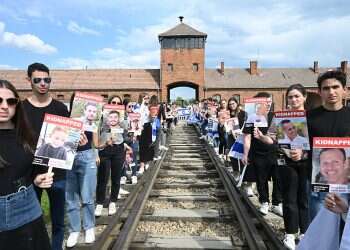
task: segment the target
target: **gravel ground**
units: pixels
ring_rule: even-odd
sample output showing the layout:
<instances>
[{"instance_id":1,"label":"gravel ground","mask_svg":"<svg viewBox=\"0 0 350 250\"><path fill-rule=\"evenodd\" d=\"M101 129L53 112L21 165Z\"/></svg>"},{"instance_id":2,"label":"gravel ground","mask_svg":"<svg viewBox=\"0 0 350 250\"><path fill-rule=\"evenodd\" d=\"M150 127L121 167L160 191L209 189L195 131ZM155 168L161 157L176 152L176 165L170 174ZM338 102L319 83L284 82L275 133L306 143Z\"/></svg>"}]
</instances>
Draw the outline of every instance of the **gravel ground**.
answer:
<instances>
[{"instance_id":1,"label":"gravel ground","mask_svg":"<svg viewBox=\"0 0 350 250\"><path fill-rule=\"evenodd\" d=\"M138 232L142 232L154 234L159 234L169 236L191 236L214 237L223 237L231 235L237 235L239 230L238 228L235 228L231 225L223 223L194 222L175 221L177 222L140 222L137 229Z\"/></svg>"},{"instance_id":2,"label":"gravel ground","mask_svg":"<svg viewBox=\"0 0 350 250\"><path fill-rule=\"evenodd\" d=\"M214 209L229 208L231 207L229 203L223 202L197 202L199 201L191 202L172 202L166 201L152 200L148 200L146 204L146 208L163 209L172 208L193 209L204 209L202 208Z\"/></svg>"}]
</instances>

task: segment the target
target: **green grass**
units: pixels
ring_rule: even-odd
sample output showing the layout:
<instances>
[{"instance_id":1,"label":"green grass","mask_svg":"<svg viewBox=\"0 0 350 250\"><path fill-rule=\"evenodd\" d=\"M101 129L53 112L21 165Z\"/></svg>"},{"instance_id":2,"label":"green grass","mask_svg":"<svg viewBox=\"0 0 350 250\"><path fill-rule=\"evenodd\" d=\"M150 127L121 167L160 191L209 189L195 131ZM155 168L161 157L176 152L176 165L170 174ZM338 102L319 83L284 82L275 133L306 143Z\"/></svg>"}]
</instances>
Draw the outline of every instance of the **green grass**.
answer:
<instances>
[{"instance_id":1,"label":"green grass","mask_svg":"<svg viewBox=\"0 0 350 250\"><path fill-rule=\"evenodd\" d=\"M49 201L46 191L43 191L41 201L41 206L43 210L43 212L45 224L49 224L51 222L50 215L50 208Z\"/></svg>"}]
</instances>

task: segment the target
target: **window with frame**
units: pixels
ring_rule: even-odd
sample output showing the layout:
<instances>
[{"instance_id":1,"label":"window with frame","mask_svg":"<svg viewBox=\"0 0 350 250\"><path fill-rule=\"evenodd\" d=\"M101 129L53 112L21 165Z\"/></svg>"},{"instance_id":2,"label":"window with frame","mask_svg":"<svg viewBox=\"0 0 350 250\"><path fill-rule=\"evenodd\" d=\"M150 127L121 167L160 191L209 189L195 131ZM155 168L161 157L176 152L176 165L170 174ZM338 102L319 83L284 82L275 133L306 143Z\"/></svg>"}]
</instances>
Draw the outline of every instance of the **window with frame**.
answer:
<instances>
[{"instance_id":1,"label":"window with frame","mask_svg":"<svg viewBox=\"0 0 350 250\"><path fill-rule=\"evenodd\" d=\"M168 72L172 72L173 70L173 64L169 63L168 62L167 68Z\"/></svg>"}]
</instances>

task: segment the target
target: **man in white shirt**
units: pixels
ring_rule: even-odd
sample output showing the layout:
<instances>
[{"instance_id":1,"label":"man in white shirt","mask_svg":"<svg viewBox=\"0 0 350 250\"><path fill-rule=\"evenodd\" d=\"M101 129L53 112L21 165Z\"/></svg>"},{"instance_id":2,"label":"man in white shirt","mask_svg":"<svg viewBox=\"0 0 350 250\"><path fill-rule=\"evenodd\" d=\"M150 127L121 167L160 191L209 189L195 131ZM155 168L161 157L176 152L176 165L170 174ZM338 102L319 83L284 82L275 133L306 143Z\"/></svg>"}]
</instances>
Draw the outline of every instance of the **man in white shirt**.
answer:
<instances>
[{"instance_id":1,"label":"man in white shirt","mask_svg":"<svg viewBox=\"0 0 350 250\"><path fill-rule=\"evenodd\" d=\"M278 140L278 143L281 144L290 144L291 149L296 148L304 148L305 145L308 145L309 142L307 138L299 135L298 136L297 129L293 123L289 120L282 120L281 123L283 131L285 135L285 138L283 139Z\"/></svg>"}]
</instances>

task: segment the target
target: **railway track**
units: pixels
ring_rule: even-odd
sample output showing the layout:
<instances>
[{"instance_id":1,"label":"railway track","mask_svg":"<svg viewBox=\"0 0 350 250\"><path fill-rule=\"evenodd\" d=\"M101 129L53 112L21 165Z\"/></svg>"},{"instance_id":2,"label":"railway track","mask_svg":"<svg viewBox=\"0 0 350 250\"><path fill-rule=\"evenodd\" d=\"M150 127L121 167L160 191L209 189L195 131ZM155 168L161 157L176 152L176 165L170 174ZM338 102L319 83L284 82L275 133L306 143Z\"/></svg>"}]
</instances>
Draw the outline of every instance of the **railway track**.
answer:
<instances>
[{"instance_id":1,"label":"railway track","mask_svg":"<svg viewBox=\"0 0 350 250\"><path fill-rule=\"evenodd\" d=\"M283 245L276 235L267 224L246 195L237 188L234 178L216 155L212 147L199 139L198 133L195 128L180 123L168 141L170 150L162 154L162 159L151 165L137 185L133 189L128 197L121 203L116 215L112 217L103 216L96 221L103 229L94 245L80 245L73 249L111 249L115 250L128 249L179 249L183 250L208 249L284 249Z\"/></svg>"}]
</instances>

